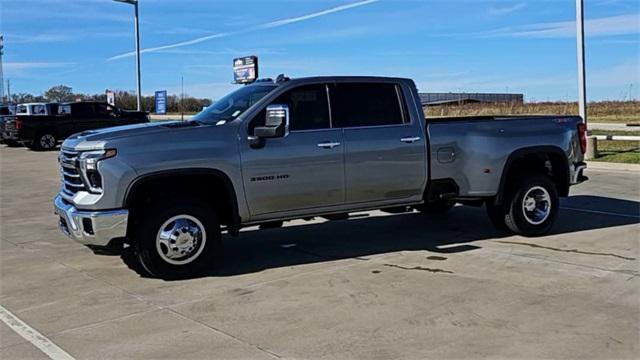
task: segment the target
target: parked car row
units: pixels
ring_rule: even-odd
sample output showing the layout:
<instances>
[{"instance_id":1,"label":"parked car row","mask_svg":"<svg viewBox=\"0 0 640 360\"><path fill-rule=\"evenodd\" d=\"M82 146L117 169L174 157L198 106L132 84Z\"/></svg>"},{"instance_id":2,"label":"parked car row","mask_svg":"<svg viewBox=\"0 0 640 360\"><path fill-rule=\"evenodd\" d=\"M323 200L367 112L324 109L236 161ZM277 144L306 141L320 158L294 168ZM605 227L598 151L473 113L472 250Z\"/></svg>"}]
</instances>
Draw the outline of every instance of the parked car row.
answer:
<instances>
[{"instance_id":1,"label":"parked car row","mask_svg":"<svg viewBox=\"0 0 640 360\"><path fill-rule=\"evenodd\" d=\"M9 146L23 145L36 150L51 150L56 148L59 143L71 135L88 130L98 129L115 126L150 122L146 112L130 111L123 110L103 102L82 101L84 102L54 103L29 103L13 106L3 105L0 121L0 140Z\"/></svg>"}]
</instances>

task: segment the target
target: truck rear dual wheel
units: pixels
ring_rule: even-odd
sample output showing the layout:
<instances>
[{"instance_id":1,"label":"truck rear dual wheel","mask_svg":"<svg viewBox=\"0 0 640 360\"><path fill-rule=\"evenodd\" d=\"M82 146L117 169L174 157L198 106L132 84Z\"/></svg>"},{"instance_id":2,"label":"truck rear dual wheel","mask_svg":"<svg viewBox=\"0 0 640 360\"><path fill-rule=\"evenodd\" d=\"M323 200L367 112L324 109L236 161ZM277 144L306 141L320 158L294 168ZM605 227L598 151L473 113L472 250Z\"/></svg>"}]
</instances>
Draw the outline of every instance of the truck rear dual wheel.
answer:
<instances>
[{"instance_id":1,"label":"truck rear dual wheel","mask_svg":"<svg viewBox=\"0 0 640 360\"><path fill-rule=\"evenodd\" d=\"M138 259L144 270L154 277L166 279L177 279L202 275L212 271L221 261L222 248L220 226L215 212L206 202L195 199L188 199L181 198L157 203L144 212L134 232L135 249Z\"/></svg>"},{"instance_id":2,"label":"truck rear dual wheel","mask_svg":"<svg viewBox=\"0 0 640 360\"><path fill-rule=\"evenodd\" d=\"M559 205L559 197L554 183L547 175L533 175L522 178L506 195L503 206L487 205L487 211L492 222L498 227L503 227L517 234L525 236L540 236L548 233L551 229L557 216Z\"/></svg>"}]
</instances>

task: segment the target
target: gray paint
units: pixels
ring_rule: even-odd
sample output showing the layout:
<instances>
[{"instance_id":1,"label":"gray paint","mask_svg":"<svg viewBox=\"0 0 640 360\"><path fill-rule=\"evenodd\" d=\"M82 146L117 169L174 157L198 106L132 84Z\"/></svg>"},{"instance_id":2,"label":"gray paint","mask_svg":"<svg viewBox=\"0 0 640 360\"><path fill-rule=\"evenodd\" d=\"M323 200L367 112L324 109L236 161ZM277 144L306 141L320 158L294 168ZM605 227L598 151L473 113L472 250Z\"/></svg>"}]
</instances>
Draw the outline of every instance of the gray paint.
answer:
<instances>
[{"instance_id":1,"label":"gray paint","mask_svg":"<svg viewBox=\"0 0 640 360\"><path fill-rule=\"evenodd\" d=\"M407 79L364 77L319 77L285 81L234 121L221 126L203 125L172 127L161 124L147 124L119 127L77 135L65 141L62 147L79 150L102 148L117 148L116 158L100 162L99 168L104 178L104 193L100 195L81 193L72 198L64 198L81 210L117 209L124 207L126 191L136 178L163 171L198 168L216 169L228 176L236 192L239 214L244 224L314 215L370 209L394 205L410 205L420 203L429 180L451 178L459 184L461 196L492 196L497 193L503 168L508 157L513 151L530 146L549 145L556 146L564 152L571 164L581 161L582 155L577 148L576 125L580 118L539 117L527 119L459 119L425 123L418 94L413 81ZM247 127L249 121L283 92L300 85L337 82L389 82L401 85L408 105L410 122L404 125L373 128L334 129L292 132L284 138L266 140L264 148L254 149L249 146ZM337 142L341 145L330 149L318 147L321 142ZM418 141L407 143L400 140L406 137L418 137ZM273 180L251 181L264 176L275 176Z\"/></svg>"}]
</instances>

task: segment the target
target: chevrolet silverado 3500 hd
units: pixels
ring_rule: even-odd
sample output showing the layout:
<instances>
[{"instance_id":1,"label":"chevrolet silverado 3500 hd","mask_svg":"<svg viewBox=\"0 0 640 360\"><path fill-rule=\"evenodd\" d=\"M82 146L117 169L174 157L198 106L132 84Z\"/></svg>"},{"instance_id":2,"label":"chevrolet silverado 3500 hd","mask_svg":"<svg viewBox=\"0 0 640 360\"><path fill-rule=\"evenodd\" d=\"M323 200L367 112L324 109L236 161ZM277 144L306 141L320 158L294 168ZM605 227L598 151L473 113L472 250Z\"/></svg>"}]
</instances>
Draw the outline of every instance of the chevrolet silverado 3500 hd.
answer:
<instances>
[{"instance_id":1,"label":"chevrolet silverado 3500 hd","mask_svg":"<svg viewBox=\"0 0 640 360\"><path fill-rule=\"evenodd\" d=\"M277 81L264 80L245 86L215 102L189 121L132 125L79 133L64 141L59 156L62 185L54 203L61 230L74 240L96 248L129 242L145 270L158 277L184 276L216 265L220 260L222 230L235 236L241 227L258 224L272 224L291 219L333 215L365 210L404 207L430 214L447 211L453 204L484 205L494 226L526 236L545 235L551 228L558 213L559 197L568 196L570 186L584 181L585 128L580 116L528 116L472 117L425 119L414 82L408 79L372 77L316 77Z\"/></svg>"}]
</instances>

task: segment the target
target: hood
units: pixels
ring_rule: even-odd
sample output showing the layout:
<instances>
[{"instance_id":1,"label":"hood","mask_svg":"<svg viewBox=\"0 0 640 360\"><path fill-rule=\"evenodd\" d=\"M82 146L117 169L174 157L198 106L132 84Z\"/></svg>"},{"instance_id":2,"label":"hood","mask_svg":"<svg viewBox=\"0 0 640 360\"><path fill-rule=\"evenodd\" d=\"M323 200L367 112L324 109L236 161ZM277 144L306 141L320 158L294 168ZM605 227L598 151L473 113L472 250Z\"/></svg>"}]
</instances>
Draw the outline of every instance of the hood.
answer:
<instances>
[{"instance_id":1,"label":"hood","mask_svg":"<svg viewBox=\"0 0 640 360\"><path fill-rule=\"evenodd\" d=\"M192 128L209 126L195 121L172 121L170 122L161 122L136 124L111 127L103 129L89 130L74 134L67 138L63 143L63 147L72 148L99 148L103 144L109 141L127 137L140 136L147 136L162 133L166 133L178 131L185 128Z\"/></svg>"}]
</instances>

